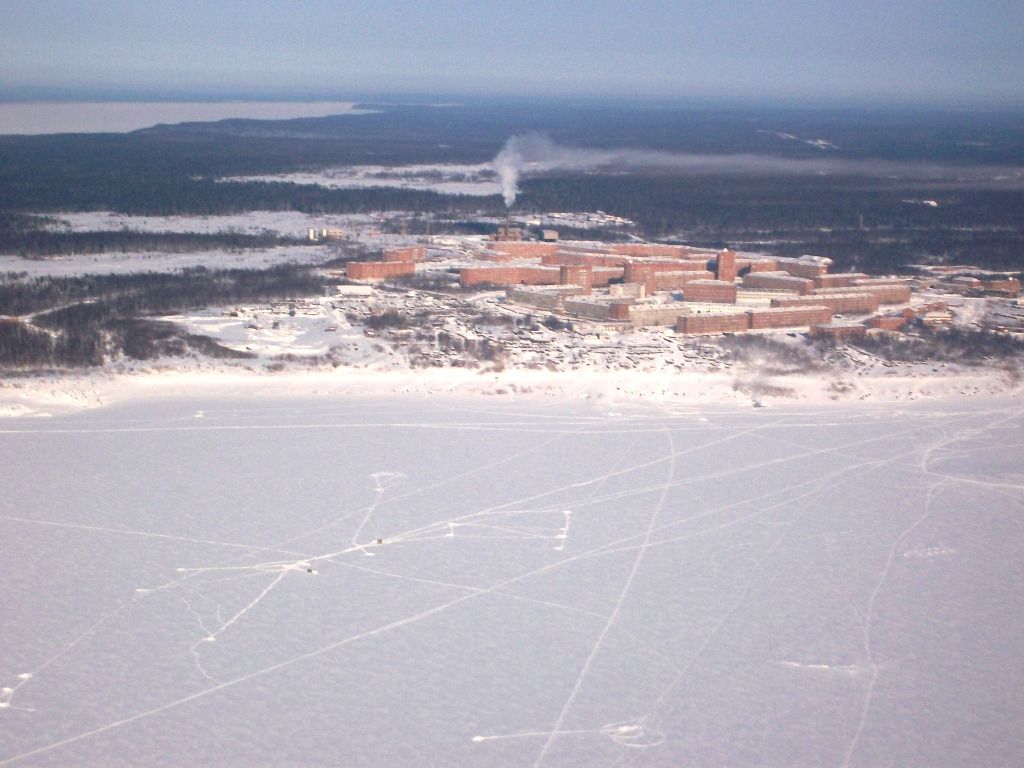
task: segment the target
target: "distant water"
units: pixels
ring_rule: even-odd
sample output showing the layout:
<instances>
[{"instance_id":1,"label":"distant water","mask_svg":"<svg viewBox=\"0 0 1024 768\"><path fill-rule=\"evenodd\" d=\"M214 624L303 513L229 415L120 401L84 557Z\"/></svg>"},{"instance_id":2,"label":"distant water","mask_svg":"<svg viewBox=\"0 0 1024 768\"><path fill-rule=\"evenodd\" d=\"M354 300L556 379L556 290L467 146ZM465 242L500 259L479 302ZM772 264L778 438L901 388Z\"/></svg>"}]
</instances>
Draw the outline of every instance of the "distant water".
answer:
<instances>
[{"instance_id":1,"label":"distant water","mask_svg":"<svg viewBox=\"0 0 1024 768\"><path fill-rule=\"evenodd\" d=\"M34 134L110 132L127 132L164 123L177 123L197 121L213 121L234 118L267 119L286 119L344 114L366 114L369 110L357 110L352 102L30 102L26 103L0 103L0 134Z\"/></svg>"}]
</instances>

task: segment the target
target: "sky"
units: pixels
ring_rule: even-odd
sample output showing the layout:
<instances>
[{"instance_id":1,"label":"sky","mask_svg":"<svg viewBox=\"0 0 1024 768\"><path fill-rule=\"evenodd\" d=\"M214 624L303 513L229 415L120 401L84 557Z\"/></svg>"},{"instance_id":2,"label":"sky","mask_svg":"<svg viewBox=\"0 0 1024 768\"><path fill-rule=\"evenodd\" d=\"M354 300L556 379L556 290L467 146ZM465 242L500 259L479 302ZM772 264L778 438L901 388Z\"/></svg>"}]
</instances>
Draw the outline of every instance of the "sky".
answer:
<instances>
[{"instance_id":1,"label":"sky","mask_svg":"<svg viewBox=\"0 0 1024 768\"><path fill-rule=\"evenodd\" d=\"M999 0L778 0L771 2L736 0L532 1L438 0L428 3L394 0L276 2L107 0L0 0L0 93L27 89L163 93L244 93L256 96L309 94L333 98L370 93L621 96L663 98L767 98L1024 105L1024 3Z\"/></svg>"}]
</instances>

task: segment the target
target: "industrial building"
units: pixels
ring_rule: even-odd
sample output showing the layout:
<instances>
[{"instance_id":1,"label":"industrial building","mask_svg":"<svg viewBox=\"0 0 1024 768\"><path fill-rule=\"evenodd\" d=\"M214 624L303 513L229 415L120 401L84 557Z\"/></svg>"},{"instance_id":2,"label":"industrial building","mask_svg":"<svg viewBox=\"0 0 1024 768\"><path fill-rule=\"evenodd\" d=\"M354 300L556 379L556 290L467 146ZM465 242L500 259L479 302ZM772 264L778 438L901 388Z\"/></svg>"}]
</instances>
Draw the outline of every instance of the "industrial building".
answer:
<instances>
[{"instance_id":1,"label":"industrial building","mask_svg":"<svg viewBox=\"0 0 1024 768\"><path fill-rule=\"evenodd\" d=\"M976 266L960 265L915 265L914 267L922 276L922 280L928 287L965 296L986 296L1016 299L1020 296L1021 287L1019 272L982 269Z\"/></svg>"},{"instance_id":2,"label":"industrial building","mask_svg":"<svg viewBox=\"0 0 1024 768\"><path fill-rule=\"evenodd\" d=\"M357 280L377 281L394 278L413 275L416 271L416 263L408 261L380 261L376 262L349 262L346 268L346 274L350 279Z\"/></svg>"},{"instance_id":3,"label":"industrial building","mask_svg":"<svg viewBox=\"0 0 1024 768\"><path fill-rule=\"evenodd\" d=\"M408 277L423 269L457 276L459 286L470 289L504 288L507 305L539 309L577 319L628 327L653 326L674 327L680 334L693 335L801 328L817 336L840 341L853 338L870 328L895 330L910 322L925 322L923 316L878 315L880 305L905 306L912 300L912 286L906 278L830 272L831 260L822 256L776 257L727 249L716 251L674 244L577 242L523 240L521 230L511 231L507 222L496 236L462 248L438 264L437 254L429 260L424 244L385 249L379 262L350 262L347 273L351 279L372 281ZM988 289L1012 291L1015 283L1006 276L989 276ZM941 323L945 307L929 311L928 322ZM976 276L969 285L976 287L982 279ZM864 316L851 322L849 316Z\"/></svg>"}]
</instances>

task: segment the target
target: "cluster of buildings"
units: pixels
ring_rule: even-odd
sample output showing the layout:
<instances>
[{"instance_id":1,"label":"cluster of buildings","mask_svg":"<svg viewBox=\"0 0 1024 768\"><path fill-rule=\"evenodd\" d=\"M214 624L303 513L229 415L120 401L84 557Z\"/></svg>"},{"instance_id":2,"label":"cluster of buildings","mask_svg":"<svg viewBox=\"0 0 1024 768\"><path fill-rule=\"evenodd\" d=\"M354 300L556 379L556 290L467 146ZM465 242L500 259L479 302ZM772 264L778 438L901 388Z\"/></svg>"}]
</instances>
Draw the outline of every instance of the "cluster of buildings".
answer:
<instances>
[{"instance_id":1,"label":"cluster of buildings","mask_svg":"<svg viewBox=\"0 0 1024 768\"><path fill-rule=\"evenodd\" d=\"M1009 298L1019 297L1021 288L1020 281L1015 273L986 270L971 266L923 265L916 268L922 274L932 287L967 296L993 296Z\"/></svg>"},{"instance_id":2,"label":"cluster of buildings","mask_svg":"<svg viewBox=\"0 0 1024 768\"><path fill-rule=\"evenodd\" d=\"M346 267L346 274L350 279L368 281L381 280L413 276L416 272L416 265L426 260L426 248L422 245L384 249L381 260L361 262L349 262Z\"/></svg>"},{"instance_id":3,"label":"cluster of buildings","mask_svg":"<svg viewBox=\"0 0 1024 768\"><path fill-rule=\"evenodd\" d=\"M911 303L911 280L903 277L874 277L856 272L830 273L831 259L817 256L790 258L668 244L638 243L620 244L523 240L520 232L504 226L494 238L462 252L422 265L427 255L423 245L386 250L380 261L349 263L347 276L356 280L379 280L415 274L418 268L456 272L460 287L480 289L503 289L508 304L545 310L568 317L617 326L668 326L685 335L733 333L766 329L803 329L820 336L842 340L865 333L870 328L895 330L913 319L898 311ZM1003 275L998 283L989 280L987 290L1000 290L1017 295L1020 285Z\"/></svg>"}]
</instances>

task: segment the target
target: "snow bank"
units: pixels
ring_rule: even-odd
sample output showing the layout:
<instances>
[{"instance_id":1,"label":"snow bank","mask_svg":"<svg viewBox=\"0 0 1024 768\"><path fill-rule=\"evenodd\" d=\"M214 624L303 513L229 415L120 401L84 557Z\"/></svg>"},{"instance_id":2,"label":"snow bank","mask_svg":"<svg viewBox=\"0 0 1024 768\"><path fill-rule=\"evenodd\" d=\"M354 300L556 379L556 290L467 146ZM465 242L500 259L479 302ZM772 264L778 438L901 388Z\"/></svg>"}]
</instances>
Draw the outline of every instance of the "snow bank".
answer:
<instances>
[{"instance_id":1,"label":"snow bank","mask_svg":"<svg viewBox=\"0 0 1024 768\"><path fill-rule=\"evenodd\" d=\"M11 378L0 381L0 417L42 416L144 399L178 397L185 393L224 398L357 397L404 395L420 398L470 397L509 400L546 400L557 399L659 404L669 408L709 404L747 408L791 403L844 405L852 402L895 403L997 396L1020 402L1023 390L1003 372L987 369L940 376L913 374L880 375L839 381L816 375L767 376L746 368L714 371L647 371L586 369L570 371L519 369L494 370L455 368L412 369L399 367L392 361L379 361L362 367L286 366L248 361L236 364L175 361L173 368L167 365L143 365L90 373Z\"/></svg>"}]
</instances>

